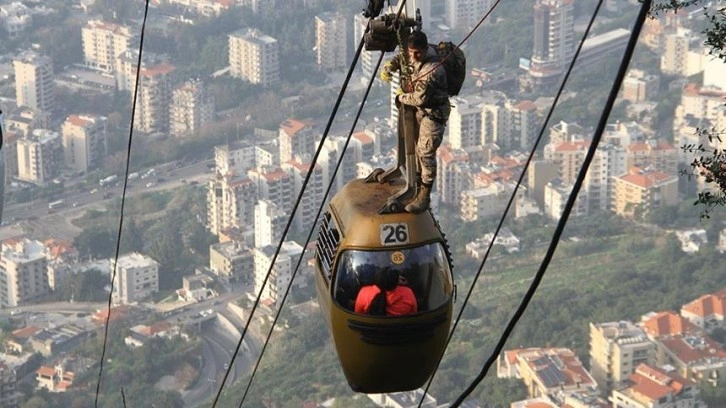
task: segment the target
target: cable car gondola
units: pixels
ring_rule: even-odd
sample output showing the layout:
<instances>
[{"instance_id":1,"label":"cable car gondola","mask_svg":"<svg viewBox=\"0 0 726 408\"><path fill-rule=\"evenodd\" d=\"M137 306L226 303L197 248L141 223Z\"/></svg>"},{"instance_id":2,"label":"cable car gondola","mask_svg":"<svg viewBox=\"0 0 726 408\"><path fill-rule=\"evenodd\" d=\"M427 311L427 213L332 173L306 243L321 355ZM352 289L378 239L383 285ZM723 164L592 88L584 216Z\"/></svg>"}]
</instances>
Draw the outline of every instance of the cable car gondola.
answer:
<instances>
[{"instance_id":1,"label":"cable car gondola","mask_svg":"<svg viewBox=\"0 0 726 408\"><path fill-rule=\"evenodd\" d=\"M350 386L354 391L366 393L380 393L412 390L421 387L432 375L445 348L452 316L454 289L451 261L445 238L431 212L425 211L419 214L379 211L403 184L401 177L388 182L367 181L363 179L351 181L331 200L323 217L316 248L316 289L342 368ZM356 313L354 307L357 294L363 286L370 285L375 272L384 268L394 269L414 292L418 309L416 313L403 316L374 316Z\"/></svg>"}]
</instances>

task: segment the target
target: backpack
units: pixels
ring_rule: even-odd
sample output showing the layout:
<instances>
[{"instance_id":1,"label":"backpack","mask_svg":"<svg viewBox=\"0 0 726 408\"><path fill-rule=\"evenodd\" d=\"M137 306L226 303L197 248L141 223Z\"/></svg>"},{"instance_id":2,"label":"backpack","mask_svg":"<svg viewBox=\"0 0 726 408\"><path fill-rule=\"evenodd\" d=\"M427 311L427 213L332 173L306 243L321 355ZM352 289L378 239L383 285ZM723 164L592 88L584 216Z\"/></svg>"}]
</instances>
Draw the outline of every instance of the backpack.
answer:
<instances>
[{"instance_id":1,"label":"backpack","mask_svg":"<svg viewBox=\"0 0 726 408\"><path fill-rule=\"evenodd\" d=\"M466 58L464 52L454 44L448 41L440 41L435 47L439 60L444 62L442 63L446 73L448 88L448 94L451 96L458 95L463 85L466 74Z\"/></svg>"}]
</instances>

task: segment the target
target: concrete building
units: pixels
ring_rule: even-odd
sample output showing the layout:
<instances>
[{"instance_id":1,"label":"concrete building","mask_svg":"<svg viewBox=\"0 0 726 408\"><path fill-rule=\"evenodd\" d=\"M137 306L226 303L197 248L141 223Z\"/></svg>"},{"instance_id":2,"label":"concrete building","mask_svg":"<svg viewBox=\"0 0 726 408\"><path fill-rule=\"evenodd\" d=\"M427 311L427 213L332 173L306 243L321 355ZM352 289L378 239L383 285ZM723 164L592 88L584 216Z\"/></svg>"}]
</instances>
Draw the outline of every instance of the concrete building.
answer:
<instances>
[{"instance_id":1,"label":"concrete building","mask_svg":"<svg viewBox=\"0 0 726 408\"><path fill-rule=\"evenodd\" d=\"M700 47L701 38L689 29L683 27L679 27L671 32L664 33L662 40L661 59L660 64L661 72L665 74L672 74L686 76L692 75L702 70L700 58L697 58L696 67L692 62L689 69L689 51L691 51L696 47ZM701 54L700 49L698 54Z\"/></svg>"},{"instance_id":2,"label":"concrete building","mask_svg":"<svg viewBox=\"0 0 726 408\"><path fill-rule=\"evenodd\" d=\"M460 96L451 98L450 102L453 106L450 113L447 127L448 129L448 143L452 149L461 149L482 144L482 131L484 114L483 103L483 97L476 95Z\"/></svg>"},{"instance_id":3,"label":"concrete building","mask_svg":"<svg viewBox=\"0 0 726 408\"><path fill-rule=\"evenodd\" d=\"M622 88L622 95L623 99L636 103L651 100L656 96L659 90L660 82L659 75L649 74L642 70L636 69L630 69L623 81Z\"/></svg>"},{"instance_id":4,"label":"concrete building","mask_svg":"<svg viewBox=\"0 0 726 408\"><path fill-rule=\"evenodd\" d=\"M467 222L489 217L499 214L503 211L509 198L509 192L512 191L513 186L507 185L500 183L493 183L488 186L464 191L460 195L461 219Z\"/></svg>"},{"instance_id":5,"label":"concrete building","mask_svg":"<svg viewBox=\"0 0 726 408\"><path fill-rule=\"evenodd\" d=\"M311 157L315 152L317 135L315 135L313 127L309 124L295 119L288 119L280 124L279 131L279 155L280 163L284 163L293 159L295 155L302 156L308 155Z\"/></svg>"},{"instance_id":6,"label":"concrete building","mask_svg":"<svg viewBox=\"0 0 726 408\"><path fill-rule=\"evenodd\" d=\"M248 140L255 136L248 136L243 140L235 141L225 145L215 146L214 157L216 173L223 176L230 175L245 175L249 170L259 166L271 166L278 161L279 148L277 147L276 140L274 145L258 144L254 141Z\"/></svg>"},{"instance_id":7,"label":"concrete building","mask_svg":"<svg viewBox=\"0 0 726 408\"><path fill-rule=\"evenodd\" d=\"M0 406L7 408L18 408L21 394L17 389L17 375L16 370L0 360Z\"/></svg>"},{"instance_id":8,"label":"concrete building","mask_svg":"<svg viewBox=\"0 0 726 408\"><path fill-rule=\"evenodd\" d=\"M607 396L612 389L618 387L627 380L637 366L641 364L655 364L656 345L649 340L644 330L627 321L596 323L590 323L590 373L597 382L599 389Z\"/></svg>"},{"instance_id":9,"label":"concrete building","mask_svg":"<svg viewBox=\"0 0 726 408\"><path fill-rule=\"evenodd\" d=\"M271 245L276 245L282 237L282 235L289 218L289 214L284 211L272 202L267 200L259 200L255 208L255 219L254 223L255 233L255 248L260 248Z\"/></svg>"},{"instance_id":10,"label":"concrete building","mask_svg":"<svg viewBox=\"0 0 726 408\"><path fill-rule=\"evenodd\" d=\"M16 105L20 107L26 106L35 110L50 112L55 109L55 85L53 81L54 77L52 61L48 56L39 55L33 52L27 52L13 60L13 64L15 77Z\"/></svg>"},{"instance_id":11,"label":"concrete building","mask_svg":"<svg viewBox=\"0 0 726 408\"><path fill-rule=\"evenodd\" d=\"M625 150L627 155L627 168L637 167L642 168L648 168L668 174L676 174L678 170L679 150L672 144L661 139L648 139L643 142L638 142L627 145Z\"/></svg>"},{"instance_id":12,"label":"concrete building","mask_svg":"<svg viewBox=\"0 0 726 408\"><path fill-rule=\"evenodd\" d=\"M217 235L230 228L251 229L254 221L254 207L258 196L256 184L247 177L232 174L224 176L217 175L209 180L207 195L207 223L211 233Z\"/></svg>"},{"instance_id":13,"label":"concrete building","mask_svg":"<svg viewBox=\"0 0 726 408\"><path fill-rule=\"evenodd\" d=\"M488 0L445 0L444 5L444 23L450 28L473 28L484 16L491 8L493 2Z\"/></svg>"},{"instance_id":14,"label":"concrete building","mask_svg":"<svg viewBox=\"0 0 726 408\"><path fill-rule=\"evenodd\" d=\"M558 79L574 54L575 49L574 28L574 0L537 0L534 6L534 46L529 69L529 78L535 84L550 84Z\"/></svg>"},{"instance_id":15,"label":"concrete building","mask_svg":"<svg viewBox=\"0 0 726 408\"><path fill-rule=\"evenodd\" d=\"M574 184L563 183L560 179L556 178L546 184L544 191L544 202L543 213L548 217L555 220L560 219L563 213L568 200L572 192ZM578 194L570 213L571 217L583 216L588 214L589 206L588 196Z\"/></svg>"},{"instance_id":16,"label":"concrete building","mask_svg":"<svg viewBox=\"0 0 726 408\"><path fill-rule=\"evenodd\" d=\"M694 324L707 332L710 332L717 328L726 328L726 288L714 293L704 295L682 306L680 314Z\"/></svg>"},{"instance_id":17,"label":"concrete building","mask_svg":"<svg viewBox=\"0 0 726 408\"><path fill-rule=\"evenodd\" d=\"M525 100L521 101L508 100L505 104L505 110L507 118L505 125L506 129L505 138L499 138L497 145L504 149L518 149L529 150L534 142L539 130L539 123L536 106L532 101Z\"/></svg>"},{"instance_id":18,"label":"concrete building","mask_svg":"<svg viewBox=\"0 0 726 408\"><path fill-rule=\"evenodd\" d=\"M678 192L678 177L661 172L645 170L636 167L630 169L629 173L613 179L613 186L611 210L622 217L631 218L642 216L659 207L677 205L679 201Z\"/></svg>"},{"instance_id":19,"label":"concrete building","mask_svg":"<svg viewBox=\"0 0 726 408\"><path fill-rule=\"evenodd\" d=\"M169 128L169 108L171 100L171 73L176 69L171 64L165 63L161 63L155 65L142 67L139 73L139 83L135 116L134 121L134 125L137 130L145 133L166 132Z\"/></svg>"},{"instance_id":20,"label":"concrete building","mask_svg":"<svg viewBox=\"0 0 726 408\"><path fill-rule=\"evenodd\" d=\"M282 298L289 284L291 284L293 269L304 249L294 241L287 241L282 243L281 247L274 266L270 268L272 259L277 249L277 245L269 245L255 249L255 293L262 293L261 297L263 304L274 310L278 305ZM269 270L270 273L267 282L263 286Z\"/></svg>"},{"instance_id":21,"label":"concrete building","mask_svg":"<svg viewBox=\"0 0 726 408\"><path fill-rule=\"evenodd\" d=\"M32 22L32 15L28 7L19 1L17 1L0 6L0 22L10 38L13 39L20 37L25 30L31 26Z\"/></svg>"},{"instance_id":22,"label":"concrete building","mask_svg":"<svg viewBox=\"0 0 726 408\"><path fill-rule=\"evenodd\" d=\"M284 211L290 211L296 196L294 189L292 176L281 168L276 166L263 166L249 170L247 174L257 188L257 196L260 200L264 199L272 202Z\"/></svg>"},{"instance_id":23,"label":"concrete building","mask_svg":"<svg viewBox=\"0 0 726 408\"><path fill-rule=\"evenodd\" d=\"M699 398L699 389L696 383L682 377L675 372L657 368L644 364L637 366L634 373L630 375L628 384L613 391L609 399L612 404L613 408L658 408L681 407L705 407L704 403Z\"/></svg>"},{"instance_id":24,"label":"concrete building","mask_svg":"<svg viewBox=\"0 0 726 408\"><path fill-rule=\"evenodd\" d=\"M241 78L255 84L266 86L271 86L279 82L279 45L277 40L254 29L241 29L229 35L229 56L230 74L234 77Z\"/></svg>"},{"instance_id":25,"label":"concrete building","mask_svg":"<svg viewBox=\"0 0 726 408\"><path fill-rule=\"evenodd\" d=\"M323 176L323 166L317 165L311 170L312 162L306 157L304 158L297 158L282 164L281 167L285 172L289 174L293 184L293 191L295 199L299 195L303 188L303 184L308 177L308 181L301 201L294 216L293 225L296 231L306 231L314 226L315 218L318 210L323 200L327 183ZM292 209L292 202L288 208ZM312 174L308 175L312 170ZM292 216L291 212L288 216Z\"/></svg>"},{"instance_id":26,"label":"concrete building","mask_svg":"<svg viewBox=\"0 0 726 408\"><path fill-rule=\"evenodd\" d=\"M364 80L370 79L372 77L375 66L380 55L380 51L366 51L364 47L359 58L359 66ZM361 14L363 13L355 13L353 20L353 40L352 49L357 50L364 34L369 20Z\"/></svg>"},{"instance_id":27,"label":"concrete building","mask_svg":"<svg viewBox=\"0 0 726 408\"><path fill-rule=\"evenodd\" d=\"M91 115L69 115L61 126L62 141L64 156L64 164L67 168L71 168L75 172L81 172L85 173L100 167L107 154L107 146L106 117Z\"/></svg>"},{"instance_id":28,"label":"concrete building","mask_svg":"<svg viewBox=\"0 0 726 408\"><path fill-rule=\"evenodd\" d=\"M116 268L116 280L113 286L113 300L115 304L127 304L137 302L143 300L159 290L159 264L150 257L137 253L130 253L112 260L112 268Z\"/></svg>"},{"instance_id":29,"label":"concrete building","mask_svg":"<svg viewBox=\"0 0 726 408\"><path fill-rule=\"evenodd\" d=\"M326 12L315 17L315 51L317 68L321 71L326 72L330 72L347 69L348 64L348 52L347 23L344 15L337 12Z\"/></svg>"},{"instance_id":30,"label":"concrete building","mask_svg":"<svg viewBox=\"0 0 726 408\"><path fill-rule=\"evenodd\" d=\"M235 282L251 283L254 271L254 253L252 249L241 243L236 241L229 241L227 242L214 244L210 246L210 269L219 276Z\"/></svg>"},{"instance_id":31,"label":"concrete building","mask_svg":"<svg viewBox=\"0 0 726 408\"><path fill-rule=\"evenodd\" d=\"M116 58L134 45L136 39L130 27L113 23L106 22L99 20L90 20L81 28L82 36L82 45L84 57L84 63L88 66L109 73L114 72L116 68Z\"/></svg>"},{"instance_id":32,"label":"concrete building","mask_svg":"<svg viewBox=\"0 0 726 408\"><path fill-rule=\"evenodd\" d=\"M437 160L437 167L436 190L442 203L458 205L460 197L462 192L471 188L470 176L472 172L469 156L465 150L461 149L454 149L447 145L443 145L438 149Z\"/></svg>"},{"instance_id":33,"label":"concrete building","mask_svg":"<svg viewBox=\"0 0 726 408\"><path fill-rule=\"evenodd\" d=\"M27 239L11 239L3 242L0 251L0 304L4 307L14 307L42 300L50 291L47 275L47 259L45 255L45 246L40 242Z\"/></svg>"},{"instance_id":34,"label":"concrete building","mask_svg":"<svg viewBox=\"0 0 726 408\"><path fill-rule=\"evenodd\" d=\"M63 150L60 135L56 132L44 129L34 129L31 134L23 138L18 139L16 143L17 147L18 179L40 185L44 185L60 175L63 164Z\"/></svg>"},{"instance_id":35,"label":"concrete building","mask_svg":"<svg viewBox=\"0 0 726 408\"><path fill-rule=\"evenodd\" d=\"M215 105L213 96L207 92L207 89L201 81L190 80L175 89L172 93L171 104L169 107L170 133L176 137L192 135L197 132L204 126L212 122L214 118L215 110Z\"/></svg>"}]
</instances>

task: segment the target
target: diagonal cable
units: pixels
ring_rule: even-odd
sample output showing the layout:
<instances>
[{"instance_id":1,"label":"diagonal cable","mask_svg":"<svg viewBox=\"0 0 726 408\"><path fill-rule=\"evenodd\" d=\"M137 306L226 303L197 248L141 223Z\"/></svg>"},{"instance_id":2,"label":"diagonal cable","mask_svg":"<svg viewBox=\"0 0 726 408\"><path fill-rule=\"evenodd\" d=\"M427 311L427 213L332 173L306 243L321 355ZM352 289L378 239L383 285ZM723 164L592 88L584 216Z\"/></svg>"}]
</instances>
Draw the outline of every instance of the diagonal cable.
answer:
<instances>
[{"instance_id":1,"label":"diagonal cable","mask_svg":"<svg viewBox=\"0 0 726 408\"><path fill-rule=\"evenodd\" d=\"M112 273L109 296L108 295L107 313L104 326L104 336L97 383L96 387L94 405L97 408L104 365L105 356L107 348L110 317L111 317L112 300L114 284L117 272L117 265L120 252L120 247L123 224L123 218L129 171L134 122L136 110L142 55L146 24L148 15L149 5L149 0L145 0L145 5L144 14L141 27L140 36L139 53L137 61L135 85L132 106L129 134L124 182L121 200L119 224L115 258Z\"/></svg>"},{"instance_id":2,"label":"diagonal cable","mask_svg":"<svg viewBox=\"0 0 726 408\"><path fill-rule=\"evenodd\" d=\"M550 245L536 274L522 301L507 325L493 352L475 379L467 388L454 402L450 407L458 407L463 401L478 385L483 379L502 351L511 333L522 316L536 291L554 254L569 216L588 171L603 133L607 124L607 120L613 106L635 48L641 30L648 13L652 0L643 0L640 11L632 32L622 60L595 132L593 138L574 185L557 226ZM598 4L599 9L602 0Z\"/></svg>"}]
</instances>

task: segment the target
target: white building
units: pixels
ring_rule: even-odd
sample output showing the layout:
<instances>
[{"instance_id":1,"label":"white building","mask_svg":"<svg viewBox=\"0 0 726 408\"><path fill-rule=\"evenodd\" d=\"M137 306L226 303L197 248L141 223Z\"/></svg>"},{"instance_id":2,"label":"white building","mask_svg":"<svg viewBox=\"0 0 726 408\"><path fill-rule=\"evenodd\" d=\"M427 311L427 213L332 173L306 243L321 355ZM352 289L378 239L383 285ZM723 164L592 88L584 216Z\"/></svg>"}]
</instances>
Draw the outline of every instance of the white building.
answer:
<instances>
[{"instance_id":1,"label":"white building","mask_svg":"<svg viewBox=\"0 0 726 408\"><path fill-rule=\"evenodd\" d=\"M348 52L347 25L345 17L341 13L333 12L327 12L315 17L316 39L315 49L317 66L320 71L328 72L340 70L344 70L348 65Z\"/></svg>"},{"instance_id":2,"label":"white building","mask_svg":"<svg viewBox=\"0 0 726 408\"><path fill-rule=\"evenodd\" d=\"M279 45L277 40L254 29L241 29L229 35L229 54L230 74L234 77L242 78L254 84L260 84L264 86L270 86L279 82Z\"/></svg>"},{"instance_id":3,"label":"white building","mask_svg":"<svg viewBox=\"0 0 726 408\"><path fill-rule=\"evenodd\" d=\"M118 260L112 260L112 267L116 267L116 278L113 284L113 301L117 304L128 304L143 300L159 290L159 264L150 257L137 253L129 253L118 258Z\"/></svg>"},{"instance_id":4,"label":"white building","mask_svg":"<svg viewBox=\"0 0 726 408\"><path fill-rule=\"evenodd\" d=\"M63 163L63 153L61 139L60 135L56 132L44 129L35 129L28 136L21 138L17 141L18 179L40 185L44 185L60 174Z\"/></svg>"},{"instance_id":5,"label":"white building","mask_svg":"<svg viewBox=\"0 0 726 408\"><path fill-rule=\"evenodd\" d=\"M81 115L69 115L62 125L61 130L65 166L71 168L75 172L86 172L100 167L107 153L106 117L101 116Z\"/></svg>"},{"instance_id":6,"label":"white building","mask_svg":"<svg viewBox=\"0 0 726 408\"><path fill-rule=\"evenodd\" d=\"M47 274L47 260L45 252L45 246L42 242L26 239L11 239L3 242L0 251L0 306L7 307L14 307L41 300L50 292Z\"/></svg>"},{"instance_id":7,"label":"white building","mask_svg":"<svg viewBox=\"0 0 726 408\"><path fill-rule=\"evenodd\" d=\"M282 299L287 288L291 283L293 269L297 263L299 257L302 253L303 249L300 245L293 241L287 241L282 244L274 266L270 269L271 262L278 245L270 245L255 249L255 293L262 292L261 298L264 304L274 309ZM271 271L266 283L263 288L263 283L267 275L268 271Z\"/></svg>"},{"instance_id":8,"label":"white building","mask_svg":"<svg viewBox=\"0 0 726 408\"><path fill-rule=\"evenodd\" d=\"M84 57L84 61L87 66L106 72L111 72L115 71L116 65L116 58L130 48L135 39L130 27L113 23L106 22L99 20L89 20L82 29L82 45Z\"/></svg>"},{"instance_id":9,"label":"white building","mask_svg":"<svg viewBox=\"0 0 726 408\"><path fill-rule=\"evenodd\" d=\"M26 106L33 109L47 112L55 109L55 89L53 68L52 61L49 56L42 56L32 52L27 52L13 60L15 79L16 103L18 107Z\"/></svg>"},{"instance_id":10,"label":"white building","mask_svg":"<svg viewBox=\"0 0 726 408\"><path fill-rule=\"evenodd\" d=\"M260 248L272 245L276 245L282 237L282 234L289 218L288 214L272 202L268 200L259 200L254 209L255 248Z\"/></svg>"}]
</instances>

